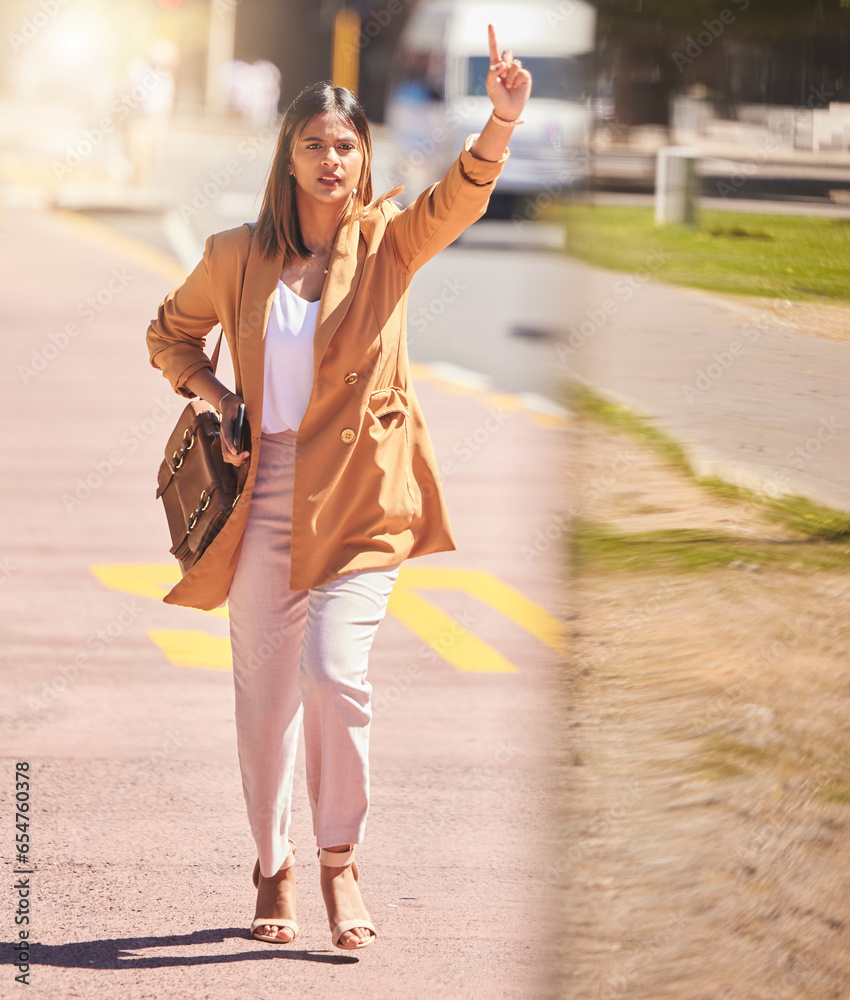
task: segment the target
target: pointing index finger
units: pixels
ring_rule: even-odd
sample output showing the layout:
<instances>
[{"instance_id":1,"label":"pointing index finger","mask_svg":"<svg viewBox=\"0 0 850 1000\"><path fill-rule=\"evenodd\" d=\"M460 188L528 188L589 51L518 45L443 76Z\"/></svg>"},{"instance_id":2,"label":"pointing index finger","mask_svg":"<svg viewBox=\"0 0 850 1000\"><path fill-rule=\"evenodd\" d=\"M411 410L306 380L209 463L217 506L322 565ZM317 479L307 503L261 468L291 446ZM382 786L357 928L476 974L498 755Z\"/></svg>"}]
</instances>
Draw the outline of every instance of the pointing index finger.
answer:
<instances>
[{"instance_id":1,"label":"pointing index finger","mask_svg":"<svg viewBox=\"0 0 850 1000\"><path fill-rule=\"evenodd\" d=\"M496 39L494 26L490 23L488 26L489 45L490 51L490 65L492 66L500 62L500 57Z\"/></svg>"}]
</instances>

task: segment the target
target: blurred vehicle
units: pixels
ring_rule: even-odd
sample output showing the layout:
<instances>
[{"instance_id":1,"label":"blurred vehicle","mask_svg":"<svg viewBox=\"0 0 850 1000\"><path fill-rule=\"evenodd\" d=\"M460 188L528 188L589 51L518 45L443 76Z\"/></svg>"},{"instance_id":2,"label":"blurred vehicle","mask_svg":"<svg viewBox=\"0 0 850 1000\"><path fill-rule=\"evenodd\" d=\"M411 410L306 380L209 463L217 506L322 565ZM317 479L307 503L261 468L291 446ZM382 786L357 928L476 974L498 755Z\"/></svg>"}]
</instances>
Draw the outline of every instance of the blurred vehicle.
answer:
<instances>
[{"instance_id":1,"label":"blurred vehicle","mask_svg":"<svg viewBox=\"0 0 850 1000\"><path fill-rule=\"evenodd\" d=\"M386 118L392 132L395 149L394 181L407 185L400 201L407 203L440 177L459 151L467 134L481 130L492 108L484 85L490 62L487 43L487 24L493 22L500 51L508 47L532 75L532 95L522 116L525 123L515 129L509 145L511 154L499 179L493 203L516 205L518 196L534 196L546 191L550 199L560 197L585 180L588 174L587 152L594 121L590 87L596 16L594 8L580 0L486 0L423 0L414 8L400 38L389 81Z\"/></svg>"}]
</instances>

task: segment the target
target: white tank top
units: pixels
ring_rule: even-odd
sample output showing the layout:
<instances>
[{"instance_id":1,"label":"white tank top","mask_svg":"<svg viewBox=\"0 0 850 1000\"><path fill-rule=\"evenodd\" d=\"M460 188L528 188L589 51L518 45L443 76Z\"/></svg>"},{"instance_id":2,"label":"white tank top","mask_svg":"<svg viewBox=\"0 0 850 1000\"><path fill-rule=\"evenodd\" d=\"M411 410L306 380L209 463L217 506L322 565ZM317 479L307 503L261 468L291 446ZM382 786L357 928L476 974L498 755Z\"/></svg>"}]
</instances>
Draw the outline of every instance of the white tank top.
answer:
<instances>
[{"instance_id":1,"label":"white tank top","mask_svg":"<svg viewBox=\"0 0 850 1000\"><path fill-rule=\"evenodd\" d=\"M288 429L297 430L307 407L313 384L313 342L319 301L310 302L298 296L281 279L275 292L264 343L264 390L262 428L263 433L278 433Z\"/></svg>"}]
</instances>

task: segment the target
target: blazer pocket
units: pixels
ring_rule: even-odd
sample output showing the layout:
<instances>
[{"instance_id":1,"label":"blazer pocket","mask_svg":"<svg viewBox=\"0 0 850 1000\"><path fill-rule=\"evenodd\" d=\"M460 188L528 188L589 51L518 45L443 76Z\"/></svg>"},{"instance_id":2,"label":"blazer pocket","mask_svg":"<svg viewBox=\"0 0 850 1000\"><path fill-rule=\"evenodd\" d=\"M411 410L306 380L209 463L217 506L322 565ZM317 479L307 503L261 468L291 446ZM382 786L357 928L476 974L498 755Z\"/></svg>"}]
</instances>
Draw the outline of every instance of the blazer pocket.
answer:
<instances>
[{"instance_id":1,"label":"blazer pocket","mask_svg":"<svg viewBox=\"0 0 850 1000\"><path fill-rule=\"evenodd\" d=\"M371 392L367 404L368 408L376 418L381 419L396 413L409 417L410 409L406 394L400 387L393 386Z\"/></svg>"},{"instance_id":2,"label":"blazer pocket","mask_svg":"<svg viewBox=\"0 0 850 1000\"><path fill-rule=\"evenodd\" d=\"M382 518L385 522L387 532L396 533L409 527L415 513L415 505L410 483L411 479L409 431L410 405L403 389L393 386L370 393L367 403L366 419L368 435L373 443L374 468L376 475L375 487Z\"/></svg>"}]
</instances>

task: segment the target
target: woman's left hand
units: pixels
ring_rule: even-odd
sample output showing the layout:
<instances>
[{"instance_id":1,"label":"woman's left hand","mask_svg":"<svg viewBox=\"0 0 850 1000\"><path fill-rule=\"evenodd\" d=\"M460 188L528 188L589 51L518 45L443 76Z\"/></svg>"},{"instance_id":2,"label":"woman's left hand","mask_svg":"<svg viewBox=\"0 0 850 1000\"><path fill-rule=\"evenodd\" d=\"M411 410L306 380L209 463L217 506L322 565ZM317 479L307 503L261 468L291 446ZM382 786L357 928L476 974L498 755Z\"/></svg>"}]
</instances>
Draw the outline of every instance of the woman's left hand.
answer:
<instances>
[{"instance_id":1,"label":"woman's left hand","mask_svg":"<svg viewBox=\"0 0 850 1000\"><path fill-rule=\"evenodd\" d=\"M500 57L494 28L491 23L488 27L490 56L490 66L485 85L496 114L507 121L513 121L519 118L530 96L532 80L530 73L521 67L521 61L514 59L512 51L506 48Z\"/></svg>"}]
</instances>

